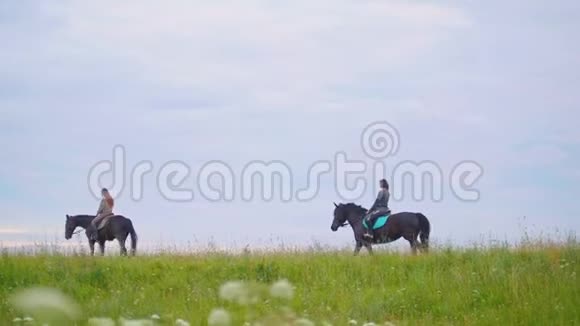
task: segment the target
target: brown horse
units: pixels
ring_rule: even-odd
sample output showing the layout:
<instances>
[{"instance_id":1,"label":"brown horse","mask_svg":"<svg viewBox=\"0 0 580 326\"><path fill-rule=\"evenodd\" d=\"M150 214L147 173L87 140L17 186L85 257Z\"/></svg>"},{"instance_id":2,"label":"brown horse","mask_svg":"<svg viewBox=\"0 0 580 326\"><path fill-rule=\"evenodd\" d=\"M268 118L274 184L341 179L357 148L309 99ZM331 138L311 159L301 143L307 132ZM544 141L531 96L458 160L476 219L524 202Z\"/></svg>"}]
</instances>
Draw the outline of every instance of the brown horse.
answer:
<instances>
[{"instance_id":1,"label":"brown horse","mask_svg":"<svg viewBox=\"0 0 580 326\"><path fill-rule=\"evenodd\" d=\"M365 230L363 223L363 219L368 210L354 203L342 204L335 204L334 217L331 227L331 231L337 231L339 227L345 226L349 223L353 229L356 246L355 244L354 254L358 255L363 245L372 255L372 244L382 244L394 241L402 237L409 241L413 254L416 254L418 248L424 252L428 252L428 246L430 230L430 223L426 217L421 213L403 212L393 214L389 216L384 226L374 230L374 239L370 241L363 237ZM417 237L421 240L419 244Z\"/></svg>"},{"instance_id":2,"label":"brown horse","mask_svg":"<svg viewBox=\"0 0 580 326\"><path fill-rule=\"evenodd\" d=\"M88 231L85 232L89 241L91 255L94 255L94 248L95 242L99 242L100 252L104 256L105 242L117 239L120 246L121 255L127 255L127 250L125 244L126 240L129 235L131 236L131 255L135 255L137 243L137 235L130 219L123 216L118 215L116 216L112 216L107 224L103 228L98 231L97 241L89 239ZM65 234L65 239L71 239L74 231L78 226L86 230L89 227L91 222L95 217L94 215L80 215L72 216L66 215Z\"/></svg>"}]
</instances>

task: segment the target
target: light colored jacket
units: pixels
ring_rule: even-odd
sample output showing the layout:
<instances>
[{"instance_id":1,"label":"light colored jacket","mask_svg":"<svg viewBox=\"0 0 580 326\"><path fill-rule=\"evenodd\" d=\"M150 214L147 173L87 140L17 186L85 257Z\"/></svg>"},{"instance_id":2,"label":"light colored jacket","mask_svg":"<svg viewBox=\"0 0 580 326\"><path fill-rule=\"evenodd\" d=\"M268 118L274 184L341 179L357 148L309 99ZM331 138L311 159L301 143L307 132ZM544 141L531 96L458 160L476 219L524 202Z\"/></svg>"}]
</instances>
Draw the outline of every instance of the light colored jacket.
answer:
<instances>
[{"instance_id":1,"label":"light colored jacket","mask_svg":"<svg viewBox=\"0 0 580 326\"><path fill-rule=\"evenodd\" d=\"M111 215L113 214L112 209L113 208L108 202L105 198L103 198L100 203L97 213L97 216L106 216Z\"/></svg>"}]
</instances>

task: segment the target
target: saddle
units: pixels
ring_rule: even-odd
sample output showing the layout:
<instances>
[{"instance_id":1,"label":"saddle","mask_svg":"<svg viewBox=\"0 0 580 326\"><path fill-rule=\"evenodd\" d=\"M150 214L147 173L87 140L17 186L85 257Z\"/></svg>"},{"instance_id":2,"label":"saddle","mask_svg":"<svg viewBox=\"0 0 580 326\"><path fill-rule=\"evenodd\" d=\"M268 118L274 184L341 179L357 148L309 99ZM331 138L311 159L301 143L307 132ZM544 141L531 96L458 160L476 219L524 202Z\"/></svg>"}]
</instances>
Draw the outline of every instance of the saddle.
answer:
<instances>
[{"instance_id":1,"label":"saddle","mask_svg":"<svg viewBox=\"0 0 580 326\"><path fill-rule=\"evenodd\" d=\"M100 230L106 226L113 217L117 216L118 215L111 214L102 218L102 219L99 223L97 227L97 230Z\"/></svg>"},{"instance_id":2,"label":"saddle","mask_svg":"<svg viewBox=\"0 0 580 326\"><path fill-rule=\"evenodd\" d=\"M372 227L373 230L379 229L379 228L383 227L386 223L391 214L391 209L386 209L380 208L372 212L370 212L370 214L375 215L374 224ZM369 229L369 225L367 225L366 216L363 220L363 226L367 229Z\"/></svg>"}]
</instances>

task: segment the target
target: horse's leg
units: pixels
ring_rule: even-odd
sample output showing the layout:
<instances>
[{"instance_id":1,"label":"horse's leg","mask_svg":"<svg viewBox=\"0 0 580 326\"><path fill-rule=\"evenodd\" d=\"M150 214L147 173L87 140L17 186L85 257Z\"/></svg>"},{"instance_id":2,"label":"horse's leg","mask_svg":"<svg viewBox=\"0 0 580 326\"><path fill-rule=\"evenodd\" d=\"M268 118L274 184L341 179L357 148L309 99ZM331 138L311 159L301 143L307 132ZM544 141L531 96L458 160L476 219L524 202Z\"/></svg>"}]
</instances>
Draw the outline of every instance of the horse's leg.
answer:
<instances>
[{"instance_id":1,"label":"horse's leg","mask_svg":"<svg viewBox=\"0 0 580 326\"><path fill-rule=\"evenodd\" d=\"M120 247L120 255L123 256L127 256L127 251L125 243L126 242L126 238L118 238L118 242Z\"/></svg>"},{"instance_id":2,"label":"horse's leg","mask_svg":"<svg viewBox=\"0 0 580 326\"><path fill-rule=\"evenodd\" d=\"M417 253L417 236L418 235L409 233L410 234L405 234L403 237L408 241L409 241L413 255L416 255Z\"/></svg>"},{"instance_id":3,"label":"horse's leg","mask_svg":"<svg viewBox=\"0 0 580 326\"><path fill-rule=\"evenodd\" d=\"M367 250L369 254L369 255L373 255L372 244L369 242L365 242L364 245Z\"/></svg>"},{"instance_id":4,"label":"horse's leg","mask_svg":"<svg viewBox=\"0 0 580 326\"><path fill-rule=\"evenodd\" d=\"M99 244L100 252L101 256L104 256L105 250L105 242L106 241L102 240L100 242L99 240Z\"/></svg>"},{"instance_id":5,"label":"horse's leg","mask_svg":"<svg viewBox=\"0 0 580 326\"><path fill-rule=\"evenodd\" d=\"M428 253L429 249L428 244L423 242L421 242L421 244L419 246L419 250L423 253Z\"/></svg>"},{"instance_id":6,"label":"horse's leg","mask_svg":"<svg viewBox=\"0 0 580 326\"><path fill-rule=\"evenodd\" d=\"M429 244L428 235L427 237L423 234L421 234L420 237L421 244L420 247L421 252L428 253L429 251Z\"/></svg>"},{"instance_id":7,"label":"horse's leg","mask_svg":"<svg viewBox=\"0 0 580 326\"><path fill-rule=\"evenodd\" d=\"M362 243L359 241L357 241L355 247L354 252L354 256L357 256L359 253L362 247Z\"/></svg>"},{"instance_id":8,"label":"horse's leg","mask_svg":"<svg viewBox=\"0 0 580 326\"><path fill-rule=\"evenodd\" d=\"M411 246L412 254L415 255L417 254L417 240L415 239L413 240L412 240L410 244Z\"/></svg>"},{"instance_id":9,"label":"horse's leg","mask_svg":"<svg viewBox=\"0 0 580 326\"><path fill-rule=\"evenodd\" d=\"M94 247L95 245L95 241L93 240L89 240L90 254L92 256L94 256L94 252L95 248Z\"/></svg>"}]
</instances>

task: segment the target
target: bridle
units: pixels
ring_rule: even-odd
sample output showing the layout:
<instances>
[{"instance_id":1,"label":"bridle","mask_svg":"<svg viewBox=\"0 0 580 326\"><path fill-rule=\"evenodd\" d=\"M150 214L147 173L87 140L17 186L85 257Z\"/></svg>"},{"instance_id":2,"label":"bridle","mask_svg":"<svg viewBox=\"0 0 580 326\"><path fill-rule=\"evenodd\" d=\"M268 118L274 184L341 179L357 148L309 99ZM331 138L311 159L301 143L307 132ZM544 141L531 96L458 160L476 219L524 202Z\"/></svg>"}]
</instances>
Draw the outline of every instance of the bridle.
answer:
<instances>
[{"instance_id":1,"label":"bridle","mask_svg":"<svg viewBox=\"0 0 580 326\"><path fill-rule=\"evenodd\" d=\"M350 225L350 224L348 220L348 218L346 221L339 225L339 227L344 227L348 225ZM367 212L369 211L365 211L365 215Z\"/></svg>"},{"instance_id":2,"label":"bridle","mask_svg":"<svg viewBox=\"0 0 580 326\"><path fill-rule=\"evenodd\" d=\"M83 229L82 227L76 231L73 230L72 234L71 232L71 237L75 235L79 234L84 231L83 230ZM75 229L79 226L78 225L74 227Z\"/></svg>"}]
</instances>

